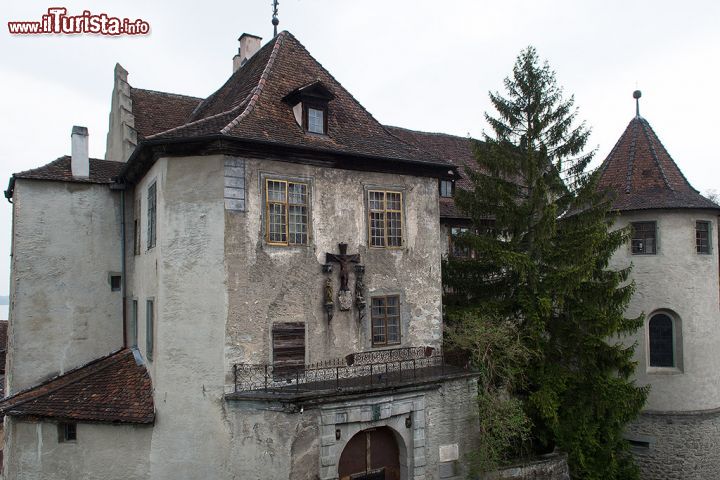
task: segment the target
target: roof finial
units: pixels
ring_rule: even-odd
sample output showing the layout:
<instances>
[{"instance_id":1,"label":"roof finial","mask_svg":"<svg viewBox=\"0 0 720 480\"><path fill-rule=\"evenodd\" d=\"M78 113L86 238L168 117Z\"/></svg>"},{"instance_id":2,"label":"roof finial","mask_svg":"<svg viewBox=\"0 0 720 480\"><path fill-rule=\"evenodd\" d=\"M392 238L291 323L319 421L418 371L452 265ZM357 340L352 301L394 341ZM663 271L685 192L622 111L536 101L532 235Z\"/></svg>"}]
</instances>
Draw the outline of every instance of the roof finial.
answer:
<instances>
[{"instance_id":1,"label":"roof finial","mask_svg":"<svg viewBox=\"0 0 720 480\"><path fill-rule=\"evenodd\" d=\"M277 27L279 23L279 21L277 17L278 13L278 7L279 3L278 0L273 0L273 14L272 23L274 27L274 36L277 36Z\"/></svg>"},{"instance_id":2,"label":"roof finial","mask_svg":"<svg viewBox=\"0 0 720 480\"><path fill-rule=\"evenodd\" d=\"M636 117L640 119L639 104L639 99L641 98L642 94L640 90L635 90L633 93L633 98L636 99Z\"/></svg>"}]
</instances>

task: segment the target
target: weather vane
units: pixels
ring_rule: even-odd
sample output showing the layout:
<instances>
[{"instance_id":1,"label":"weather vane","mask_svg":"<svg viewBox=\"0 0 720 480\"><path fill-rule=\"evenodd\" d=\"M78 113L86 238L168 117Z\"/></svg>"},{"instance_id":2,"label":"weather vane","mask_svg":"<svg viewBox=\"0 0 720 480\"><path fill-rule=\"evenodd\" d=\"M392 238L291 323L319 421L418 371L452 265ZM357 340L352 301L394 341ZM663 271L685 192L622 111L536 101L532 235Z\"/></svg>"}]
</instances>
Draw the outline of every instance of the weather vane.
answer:
<instances>
[{"instance_id":1,"label":"weather vane","mask_svg":"<svg viewBox=\"0 0 720 480\"><path fill-rule=\"evenodd\" d=\"M273 0L273 14L272 23L274 27L274 36L277 36L277 27L279 23L279 21L277 17L278 13L278 7L279 3L278 0Z\"/></svg>"}]
</instances>

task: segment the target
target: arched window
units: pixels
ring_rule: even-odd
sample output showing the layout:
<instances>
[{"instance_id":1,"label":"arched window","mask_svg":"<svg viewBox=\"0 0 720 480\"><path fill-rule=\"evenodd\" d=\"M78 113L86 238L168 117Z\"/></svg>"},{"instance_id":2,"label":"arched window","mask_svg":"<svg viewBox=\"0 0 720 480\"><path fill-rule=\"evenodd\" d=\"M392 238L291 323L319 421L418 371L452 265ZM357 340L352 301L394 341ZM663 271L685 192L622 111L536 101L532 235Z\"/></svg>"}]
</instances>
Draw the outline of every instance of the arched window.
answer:
<instances>
[{"instance_id":1,"label":"arched window","mask_svg":"<svg viewBox=\"0 0 720 480\"><path fill-rule=\"evenodd\" d=\"M650 367L675 367L674 342L675 333L673 319L668 315L664 313L657 313L650 318L649 325L649 343Z\"/></svg>"}]
</instances>

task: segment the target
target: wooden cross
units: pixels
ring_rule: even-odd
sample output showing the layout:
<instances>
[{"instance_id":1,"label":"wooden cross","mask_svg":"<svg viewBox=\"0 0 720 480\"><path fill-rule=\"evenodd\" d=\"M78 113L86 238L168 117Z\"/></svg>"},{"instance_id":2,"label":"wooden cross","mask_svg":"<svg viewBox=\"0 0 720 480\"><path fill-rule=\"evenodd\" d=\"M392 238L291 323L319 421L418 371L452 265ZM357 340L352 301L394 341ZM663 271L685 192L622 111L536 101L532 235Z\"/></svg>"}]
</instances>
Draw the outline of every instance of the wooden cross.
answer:
<instances>
[{"instance_id":1,"label":"wooden cross","mask_svg":"<svg viewBox=\"0 0 720 480\"><path fill-rule=\"evenodd\" d=\"M334 262L340 264L340 278L341 282L340 291L349 291L348 280L349 282L349 263L360 263L360 254L347 255L347 243L338 243L340 254L326 253L326 263Z\"/></svg>"}]
</instances>

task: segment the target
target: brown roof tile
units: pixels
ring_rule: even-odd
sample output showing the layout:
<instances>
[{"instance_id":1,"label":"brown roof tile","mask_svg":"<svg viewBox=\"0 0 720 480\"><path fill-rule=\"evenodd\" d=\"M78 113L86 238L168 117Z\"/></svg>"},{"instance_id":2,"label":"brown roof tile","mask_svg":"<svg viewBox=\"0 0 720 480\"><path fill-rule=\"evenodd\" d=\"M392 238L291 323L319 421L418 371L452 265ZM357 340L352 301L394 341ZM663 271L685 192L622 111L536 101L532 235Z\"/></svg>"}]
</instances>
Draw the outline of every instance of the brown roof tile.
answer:
<instances>
[{"instance_id":1,"label":"brown roof tile","mask_svg":"<svg viewBox=\"0 0 720 480\"><path fill-rule=\"evenodd\" d=\"M613 208L622 211L632 210L673 208L692 209L720 209L719 206L704 197L690 185L645 118L639 116L632 119L622 135L600 168L599 187L614 194Z\"/></svg>"},{"instance_id":2,"label":"brown roof tile","mask_svg":"<svg viewBox=\"0 0 720 480\"><path fill-rule=\"evenodd\" d=\"M113 177L118 176L126 163L90 158L90 170L88 178L76 178L72 176L71 167L71 160L70 156L63 156L43 166L13 174L13 178L44 180L107 184L112 182Z\"/></svg>"},{"instance_id":3,"label":"brown roof tile","mask_svg":"<svg viewBox=\"0 0 720 480\"><path fill-rule=\"evenodd\" d=\"M245 140L267 142L344 153L435 164L447 164L443 157L427 151L391 133L358 103L329 72L324 69L290 33L282 32L257 52L244 66L237 70L223 86L198 106L184 125L153 135L151 139L188 138L210 135L222 135ZM308 134L297 124L291 107L283 99L298 88L319 81L335 98L328 103L328 135Z\"/></svg>"},{"instance_id":4,"label":"brown roof tile","mask_svg":"<svg viewBox=\"0 0 720 480\"><path fill-rule=\"evenodd\" d=\"M134 127L140 139L150 136L186 123L194 110L202 102L201 98L135 88L131 88L131 98L133 107Z\"/></svg>"},{"instance_id":5,"label":"brown roof tile","mask_svg":"<svg viewBox=\"0 0 720 480\"><path fill-rule=\"evenodd\" d=\"M138 364L132 351L125 349L104 357L0 401L0 415L25 416L92 422L131 423L149 424L154 422L155 417L151 379L144 365Z\"/></svg>"}]
</instances>

